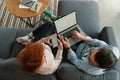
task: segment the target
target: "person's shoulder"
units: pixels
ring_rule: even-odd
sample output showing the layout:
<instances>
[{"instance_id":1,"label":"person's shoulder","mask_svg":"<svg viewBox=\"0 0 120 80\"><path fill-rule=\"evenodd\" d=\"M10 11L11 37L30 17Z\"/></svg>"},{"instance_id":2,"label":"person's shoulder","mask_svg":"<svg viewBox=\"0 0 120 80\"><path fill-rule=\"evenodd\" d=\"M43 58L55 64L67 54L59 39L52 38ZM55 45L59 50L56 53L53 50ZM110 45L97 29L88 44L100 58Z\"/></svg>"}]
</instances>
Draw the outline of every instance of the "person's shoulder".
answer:
<instances>
[{"instance_id":1,"label":"person's shoulder","mask_svg":"<svg viewBox=\"0 0 120 80\"><path fill-rule=\"evenodd\" d=\"M115 55L117 58L118 60L120 56L120 53L118 47L112 45L108 45L107 47L109 50L113 50L112 51Z\"/></svg>"}]
</instances>

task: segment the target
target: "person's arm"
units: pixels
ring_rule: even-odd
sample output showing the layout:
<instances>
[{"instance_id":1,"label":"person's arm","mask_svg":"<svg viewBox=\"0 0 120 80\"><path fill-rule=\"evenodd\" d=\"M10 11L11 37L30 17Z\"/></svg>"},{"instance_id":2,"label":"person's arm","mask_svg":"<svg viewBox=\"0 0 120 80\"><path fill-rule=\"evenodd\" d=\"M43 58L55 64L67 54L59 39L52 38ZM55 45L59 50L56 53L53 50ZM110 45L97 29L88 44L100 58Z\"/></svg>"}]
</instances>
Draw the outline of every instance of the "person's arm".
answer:
<instances>
[{"instance_id":1,"label":"person's arm","mask_svg":"<svg viewBox=\"0 0 120 80\"><path fill-rule=\"evenodd\" d=\"M104 73L104 69L99 68L92 66L86 62L85 62L77 57L76 53L70 48L69 40L66 38L61 37L61 40L65 47L68 51L68 58L67 56L68 60L69 60L79 69L89 74L94 75L99 75Z\"/></svg>"},{"instance_id":2,"label":"person's arm","mask_svg":"<svg viewBox=\"0 0 120 80\"><path fill-rule=\"evenodd\" d=\"M50 74L54 73L56 71L62 60L62 56L63 50L58 49L57 52L56 56L55 57L54 61L51 65L50 70Z\"/></svg>"},{"instance_id":3,"label":"person's arm","mask_svg":"<svg viewBox=\"0 0 120 80\"><path fill-rule=\"evenodd\" d=\"M52 67L51 68L51 72L49 73L52 73L56 71L62 60L63 47L63 46L60 40L58 40L58 49L56 55L54 59L54 61L51 65Z\"/></svg>"},{"instance_id":4,"label":"person's arm","mask_svg":"<svg viewBox=\"0 0 120 80\"><path fill-rule=\"evenodd\" d=\"M90 45L94 47L105 46L109 45L105 42L101 40L96 39L92 39L92 37L89 42Z\"/></svg>"},{"instance_id":5,"label":"person's arm","mask_svg":"<svg viewBox=\"0 0 120 80\"><path fill-rule=\"evenodd\" d=\"M89 74L94 75L100 75L106 72L103 71L106 69L100 69L102 68L95 67L87 63L80 59L78 59L75 53L75 52L70 49L68 51L68 60L69 60L79 69Z\"/></svg>"},{"instance_id":6,"label":"person's arm","mask_svg":"<svg viewBox=\"0 0 120 80\"><path fill-rule=\"evenodd\" d=\"M62 42L59 40L58 41L58 48L57 53L55 57L55 62L58 62L56 63L60 64L62 58L63 48Z\"/></svg>"},{"instance_id":7,"label":"person's arm","mask_svg":"<svg viewBox=\"0 0 120 80\"><path fill-rule=\"evenodd\" d=\"M67 56L68 60L70 60L73 64L77 64L78 60L78 58L74 51L70 48L69 50L68 48L68 58Z\"/></svg>"},{"instance_id":8,"label":"person's arm","mask_svg":"<svg viewBox=\"0 0 120 80\"><path fill-rule=\"evenodd\" d=\"M71 34L74 39L81 40L86 41L84 42L89 42L90 40L91 39L82 35L77 31L73 31L72 33L71 31Z\"/></svg>"},{"instance_id":9,"label":"person's arm","mask_svg":"<svg viewBox=\"0 0 120 80\"><path fill-rule=\"evenodd\" d=\"M56 36L56 34L53 34L49 36L44 38L44 37L36 42L41 43L46 43L52 46L52 43L49 41L53 38L52 37Z\"/></svg>"},{"instance_id":10,"label":"person's arm","mask_svg":"<svg viewBox=\"0 0 120 80\"><path fill-rule=\"evenodd\" d=\"M63 50L58 49L57 52L56 56L55 57L53 65L52 63L53 67L51 68L53 68L53 72L55 72L60 64L62 60L62 56Z\"/></svg>"},{"instance_id":11,"label":"person's arm","mask_svg":"<svg viewBox=\"0 0 120 80\"><path fill-rule=\"evenodd\" d=\"M40 43L44 43L45 42L45 38L43 38L38 41L36 42Z\"/></svg>"},{"instance_id":12,"label":"person's arm","mask_svg":"<svg viewBox=\"0 0 120 80\"><path fill-rule=\"evenodd\" d=\"M105 42L97 39L93 39L90 37L81 35L78 31L73 31L71 34L73 38L80 40L82 40L86 42L92 46L97 47L102 46L105 45L103 46L109 45Z\"/></svg>"}]
</instances>

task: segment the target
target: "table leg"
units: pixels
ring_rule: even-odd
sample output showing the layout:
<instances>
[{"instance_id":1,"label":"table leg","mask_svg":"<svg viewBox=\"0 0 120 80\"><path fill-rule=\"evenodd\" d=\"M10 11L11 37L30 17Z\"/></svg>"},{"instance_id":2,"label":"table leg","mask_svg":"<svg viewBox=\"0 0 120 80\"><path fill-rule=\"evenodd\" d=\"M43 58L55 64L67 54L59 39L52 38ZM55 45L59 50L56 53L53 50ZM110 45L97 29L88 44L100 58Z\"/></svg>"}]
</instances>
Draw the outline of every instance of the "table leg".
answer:
<instances>
[{"instance_id":1,"label":"table leg","mask_svg":"<svg viewBox=\"0 0 120 80\"><path fill-rule=\"evenodd\" d=\"M20 18L21 20L31 27L33 27L37 24L43 19L41 17L40 20L39 20L35 23L34 24L32 23L30 18L26 18L28 19L28 22L26 21L22 18ZM42 16L45 17L47 15Z\"/></svg>"},{"instance_id":2,"label":"table leg","mask_svg":"<svg viewBox=\"0 0 120 80\"><path fill-rule=\"evenodd\" d=\"M31 20L27 18L29 21L30 22L25 21L23 18L20 18L21 20L31 27L35 27L33 26L35 25L31 24Z\"/></svg>"}]
</instances>

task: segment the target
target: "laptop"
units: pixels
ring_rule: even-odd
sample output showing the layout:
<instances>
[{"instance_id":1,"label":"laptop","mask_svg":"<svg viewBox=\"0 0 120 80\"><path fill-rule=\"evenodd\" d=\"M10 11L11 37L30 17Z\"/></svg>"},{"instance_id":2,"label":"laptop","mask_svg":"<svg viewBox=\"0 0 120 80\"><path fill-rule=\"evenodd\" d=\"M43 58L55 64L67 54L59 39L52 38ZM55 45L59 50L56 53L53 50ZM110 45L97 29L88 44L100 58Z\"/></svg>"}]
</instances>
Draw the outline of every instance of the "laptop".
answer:
<instances>
[{"instance_id":1,"label":"laptop","mask_svg":"<svg viewBox=\"0 0 120 80\"><path fill-rule=\"evenodd\" d=\"M83 31L82 31L80 27L77 23L77 16L75 11L72 12L62 17L61 18L54 21L54 24L56 27L57 34L59 38L62 36L67 37L69 39L70 45L71 46L72 46L78 42L81 40L77 40L73 38L72 39L71 32L73 31L77 31L81 33L83 35L85 35ZM56 47L58 44L56 40L57 40L57 36L56 36L52 38L53 47Z\"/></svg>"}]
</instances>

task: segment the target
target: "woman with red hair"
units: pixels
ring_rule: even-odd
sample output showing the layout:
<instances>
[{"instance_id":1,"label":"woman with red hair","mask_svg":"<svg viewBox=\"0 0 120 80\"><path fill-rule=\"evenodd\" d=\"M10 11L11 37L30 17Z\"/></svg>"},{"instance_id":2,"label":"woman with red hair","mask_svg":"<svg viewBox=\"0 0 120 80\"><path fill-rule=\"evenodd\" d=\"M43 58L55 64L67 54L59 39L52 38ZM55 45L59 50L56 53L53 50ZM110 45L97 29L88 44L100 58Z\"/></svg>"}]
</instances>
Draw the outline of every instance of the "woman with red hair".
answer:
<instances>
[{"instance_id":1,"label":"woman with red hair","mask_svg":"<svg viewBox=\"0 0 120 80\"><path fill-rule=\"evenodd\" d=\"M27 40L25 45L26 45L24 49L22 50L18 56L18 61L22 70L29 72L38 73L44 75L46 75L54 73L57 69L60 63L61 63L63 50L63 46L60 40L58 38L58 45L56 54L54 54L53 56L52 48L52 43L51 45L50 40L55 36L57 35L53 33L54 29L53 31L54 26L49 26L53 24L52 23L48 23L46 24L45 24L37 28L37 29L30 33L31 34L32 32L32 38L34 35L34 39L30 38L27 39L26 34L26 36L17 38L17 40L21 40L21 41L25 42L25 40ZM45 34L43 36L43 33L47 33ZM44 32L42 31L39 30L44 30ZM50 28L52 29L49 29ZM47 34L48 33L50 34ZM49 35L51 36L48 36ZM32 40L29 40L30 39ZM54 56L55 55L55 58Z\"/></svg>"}]
</instances>

